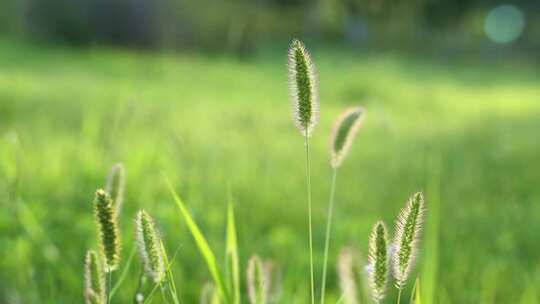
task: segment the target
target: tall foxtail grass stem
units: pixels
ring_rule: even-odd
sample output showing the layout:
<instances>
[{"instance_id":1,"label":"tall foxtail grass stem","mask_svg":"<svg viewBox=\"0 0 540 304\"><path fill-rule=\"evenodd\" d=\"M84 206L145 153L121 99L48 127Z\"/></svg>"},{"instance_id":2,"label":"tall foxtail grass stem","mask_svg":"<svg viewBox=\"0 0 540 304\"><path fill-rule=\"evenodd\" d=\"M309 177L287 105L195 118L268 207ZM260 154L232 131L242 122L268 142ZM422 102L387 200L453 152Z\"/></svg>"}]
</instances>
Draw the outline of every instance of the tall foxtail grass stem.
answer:
<instances>
[{"instance_id":1,"label":"tall foxtail grass stem","mask_svg":"<svg viewBox=\"0 0 540 304\"><path fill-rule=\"evenodd\" d=\"M313 244L312 221L312 204L311 191L310 162L309 143L309 139L308 132L306 129L305 134L306 168L307 190L308 209L309 243L310 268L310 281L311 299L311 303L313 304L315 303L314 284L314 272L313 249Z\"/></svg>"},{"instance_id":2,"label":"tall foxtail grass stem","mask_svg":"<svg viewBox=\"0 0 540 304\"><path fill-rule=\"evenodd\" d=\"M326 278L327 272L327 268L329 245L332 219L333 215L333 210L335 191L337 175L337 168L333 168L332 180L331 185L330 195L328 208L326 228L325 243L324 251L323 270L322 274L321 295L321 299L319 303L324 304L325 296Z\"/></svg>"},{"instance_id":3,"label":"tall foxtail grass stem","mask_svg":"<svg viewBox=\"0 0 540 304\"><path fill-rule=\"evenodd\" d=\"M401 295L402 291L401 287L399 290L398 288L398 295L397 304L400 304Z\"/></svg>"}]
</instances>

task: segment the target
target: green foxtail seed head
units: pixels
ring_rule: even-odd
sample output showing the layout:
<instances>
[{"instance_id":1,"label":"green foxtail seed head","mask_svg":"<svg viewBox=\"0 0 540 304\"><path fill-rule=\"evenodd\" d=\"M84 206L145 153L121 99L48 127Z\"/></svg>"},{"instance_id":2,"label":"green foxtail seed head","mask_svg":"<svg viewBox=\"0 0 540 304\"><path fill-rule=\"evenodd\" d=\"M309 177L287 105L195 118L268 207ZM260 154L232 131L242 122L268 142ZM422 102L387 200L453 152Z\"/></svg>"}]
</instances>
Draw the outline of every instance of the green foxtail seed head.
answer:
<instances>
[{"instance_id":1,"label":"green foxtail seed head","mask_svg":"<svg viewBox=\"0 0 540 304\"><path fill-rule=\"evenodd\" d=\"M418 244L422 227L425 207L423 192L417 192L410 197L406 205L401 211L396 222L396 227L394 243L395 249L393 256L393 271L396 281L396 288L401 289L404 285L414 265L415 259L417 255Z\"/></svg>"},{"instance_id":2,"label":"green foxtail seed head","mask_svg":"<svg viewBox=\"0 0 540 304\"><path fill-rule=\"evenodd\" d=\"M124 198L125 184L125 171L124 167L122 163L118 163L113 165L110 170L106 182L105 191L110 194L111 198L113 199L113 203L115 207L116 214L119 215L120 213Z\"/></svg>"},{"instance_id":3,"label":"green foxtail seed head","mask_svg":"<svg viewBox=\"0 0 540 304\"><path fill-rule=\"evenodd\" d=\"M155 283L161 283L165 277L165 265L163 251L161 248L161 241L159 233L153 220L147 212L143 210L141 210L137 213L135 222L136 230L136 237L139 254L143 262L145 273L154 280Z\"/></svg>"},{"instance_id":4,"label":"green foxtail seed head","mask_svg":"<svg viewBox=\"0 0 540 304\"><path fill-rule=\"evenodd\" d=\"M249 300L250 304L264 304L268 303L270 287L270 272L267 263L263 264L258 256L254 255L249 259L247 269L247 283Z\"/></svg>"},{"instance_id":5,"label":"green foxtail seed head","mask_svg":"<svg viewBox=\"0 0 540 304\"><path fill-rule=\"evenodd\" d=\"M106 296L105 295L105 283L102 266L97 253L92 250L87 251L85 256L84 271L84 295L86 304L104 304Z\"/></svg>"},{"instance_id":6,"label":"green foxtail seed head","mask_svg":"<svg viewBox=\"0 0 540 304\"><path fill-rule=\"evenodd\" d=\"M385 225L382 221L378 221L373 228L369 240L369 256L368 254L369 266L368 277L373 298L376 303L379 303L384 298L387 284L388 272L389 268L387 246L387 230Z\"/></svg>"},{"instance_id":7,"label":"green foxtail seed head","mask_svg":"<svg viewBox=\"0 0 540 304\"><path fill-rule=\"evenodd\" d=\"M344 304L358 304L357 285L355 271L354 260L352 250L348 248L342 249L338 258L337 271L339 279L339 283L343 296Z\"/></svg>"},{"instance_id":8,"label":"green foxtail seed head","mask_svg":"<svg viewBox=\"0 0 540 304\"><path fill-rule=\"evenodd\" d=\"M108 194L103 189L96 190L95 205L95 213L98 229L98 236L100 243L100 247L104 255L107 267L105 267L106 272L113 271L117 269L120 259L120 236L117 219L112 200Z\"/></svg>"},{"instance_id":9,"label":"green foxtail seed head","mask_svg":"<svg viewBox=\"0 0 540 304\"><path fill-rule=\"evenodd\" d=\"M290 89L293 106L293 119L297 127L303 135L310 136L318 120L318 101L317 84L315 67L308 52L300 41L296 39L292 41L289 51L289 60L288 64Z\"/></svg>"},{"instance_id":10,"label":"green foxtail seed head","mask_svg":"<svg viewBox=\"0 0 540 304\"><path fill-rule=\"evenodd\" d=\"M365 111L360 107L353 107L344 111L335 122L330 138L331 152L331 164L333 168L339 167L347 155L354 140L356 134L361 125L365 115Z\"/></svg>"},{"instance_id":11,"label":"green foxtail seed head","mask_svg":"<svg viewBox=\"0 0 540 304\"><path fill-rule=\"evenodd\" d=\"M220 304L220 300L219 293L216 289L213 283L209 282L208 282L204 284L200 294L200 299L199 303L202 304Z\"/></svg>"}]
</instances>

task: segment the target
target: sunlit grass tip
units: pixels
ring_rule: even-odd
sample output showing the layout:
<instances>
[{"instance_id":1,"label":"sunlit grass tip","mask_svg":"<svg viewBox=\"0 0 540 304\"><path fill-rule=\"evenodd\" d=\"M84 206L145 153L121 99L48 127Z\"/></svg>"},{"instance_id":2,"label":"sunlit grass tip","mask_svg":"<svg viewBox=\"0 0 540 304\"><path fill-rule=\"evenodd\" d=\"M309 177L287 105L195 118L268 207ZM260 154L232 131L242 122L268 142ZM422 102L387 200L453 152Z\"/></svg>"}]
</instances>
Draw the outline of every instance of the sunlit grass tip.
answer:
<instances>
[{"instance_id":1,"label":"sunlit grass tip","mask_svg":"<svg viewBox=\"0 0 540 304\"><path fill-rule=\"evenodd\" d=\"M333 168L339 167L348 154L354 140L356 134L361 126L365 116L365 110L361 107L352 107L345 110L336 120L333 127L330 138L331 156L331 164Z\"/></svg>"},{"instance_id":2,"label":"sunlit grass tip","mask_svg":"<svg viewBox=\"0 0 540 304\"><path fill-rule=\"evenodd\" d=\"M94 250L90 250L86 252L84 264L84 296L86 304L104 304L106 301L106 293L105 280L103 272L103 265L100 261L98 254Z\"/></svg>"},{"instance_id":3,"label":"sunlit grass tip","mask_svg":"<svg viewBox=\"0 0 540 304\"><path fill-rule=\"evenodd\" d=\"M368 277L373 299L377 303L381 302L385 295L387 285L389 269L388 253L387 230L385 225L382 221L378 221L373 227L369 240L368 268L369 266Z\"/></svg>"},{"instance_id":4,"label":"sunlit grass tip","mask_svg":"<svg viewBox=\"0 0 540 304\"><path fill-rule=\"evenodd\" d=\"M418 250L418 245L423 224L423 220L425 208L424 196L422 192L417 192L411 196L405 206L401 211L397 219L394 243L395 249L393 256L393 271L396 281L396 287L401 290L405 284L414 265Z\"/></svg>"},{"instance_id":5,"label":"sunlit grass tip","mask_svg":"<svg viewBox=\"0 0 540 304\"><path fill-rule=\"evenodd\" d=\"M120 260L120 234L116 214L112 200L108 194L102 188L96 191L94 206L95 204L95 213L98 229L98 236L101 249L105 258L106 264L105 271L107 272L116 270Z\"/></svg>"},{"instance_id":6,"label":"sunlit grass tip","mask_svg":"<svg viewBox=\"0 0 540 304\"><path fill-rule=\"evenodd\" d=\"M113 200L117 215L119 215L124 201L125 183L125 171L123 163L115 163L111 168L107 177L105 188L105 191L110 194L110 195Z\"/></svg>"},{"instance_id":7,"label":"sunlit grass tip","mask_svg":"<svg viewBox=\"0 0 540 304\"><path fill-rule=\"evenodd\" d=\"M288 57L289 81L291 98L293 105L293 119L296 126L302 134L309 137L318 121L318 111L319 111L316 73L314 64L309 53L301 41L294 39L291 44Z\"/></svg>"},{"instance_id":8,"label":"sunlit grass tip","mask_svg":"<svg viewBox=\"0 0 540 304\"><path fill-rule=\"evenodd\" d=\"M248 295L250 304L264 304L268 303L269 298L270 286L270 269L268 268L269 264L263 263L260 258L256 254L249 259L247 269L247 281Z\"/></svg>"},{"instance_id":9,"label":"sunlit grass tip","mask_svg":"<svg viewBox=\"0 0 540 304\"><path fill-rule=\"evenodd\" d=\"M154 283L159 283L163 281L165 277L165 270L164 253L161 247L161 241L159 232L153 219L146 211L140 210L137 214L135 219L136 235L137 246L140 257L141 257L146 275L153 279Z\"/></svg>"}]
</instances>

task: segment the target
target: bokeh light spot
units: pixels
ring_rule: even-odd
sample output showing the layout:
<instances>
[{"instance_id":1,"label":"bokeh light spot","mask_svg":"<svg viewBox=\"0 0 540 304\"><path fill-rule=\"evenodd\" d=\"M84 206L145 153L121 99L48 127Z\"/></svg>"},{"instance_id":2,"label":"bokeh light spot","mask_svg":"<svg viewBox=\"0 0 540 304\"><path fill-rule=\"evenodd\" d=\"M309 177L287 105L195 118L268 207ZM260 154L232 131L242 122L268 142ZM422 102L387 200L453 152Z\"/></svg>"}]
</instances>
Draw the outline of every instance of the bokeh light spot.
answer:
<instances>
[{"instance_id":1,"label":"bokeh light spot","mask_svg":"<svg viewBox=\"0 0 540 304\"><path fill-rule=\"evenodd\" d=\"M523 11L513 5L503 4L492 9L485 18L484 30L488 38L494 42L504 44L509 43L517 39L523 31L525 23L525 17Z\"/></svg>"}]
</instances>

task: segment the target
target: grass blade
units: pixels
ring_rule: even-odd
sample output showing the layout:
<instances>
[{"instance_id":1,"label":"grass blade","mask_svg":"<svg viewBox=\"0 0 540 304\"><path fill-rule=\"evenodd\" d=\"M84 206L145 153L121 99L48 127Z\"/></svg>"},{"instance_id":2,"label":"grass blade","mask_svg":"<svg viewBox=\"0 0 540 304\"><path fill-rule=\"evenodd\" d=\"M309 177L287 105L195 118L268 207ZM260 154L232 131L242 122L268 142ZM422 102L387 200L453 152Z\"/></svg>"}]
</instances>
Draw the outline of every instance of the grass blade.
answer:
<instances>
[{"instance_id":1,"label":"grass blade","mask_svg":"<svg viewBox=\"0 0 540 304\"><path fill-rule=\"evenodd\" d=\"M198 248L200 253L204 259L215 283L218 289L220 296L225 303L230 303L229 297L222 279L222 277L219 271L215 256L202 233L195 222L184 204L174 189L171 183L166 178L166 182L177 207L182 217L185 221L192 236Z\"/></svg>"},{"instance_id":2,"label":"grass blade","mask_svg":"<svg viewBox=\"0 0 540 304\"><path fill-rule=\"evenodd\" d=\"M229 291L232 295L234 304L241 304L240 285L239 262L237 236L234 213L234 207L231 196L229 190L229 197L227 219L227 226L226 249L226 272L228 283Z\"/></svg>"}]
</instances>

